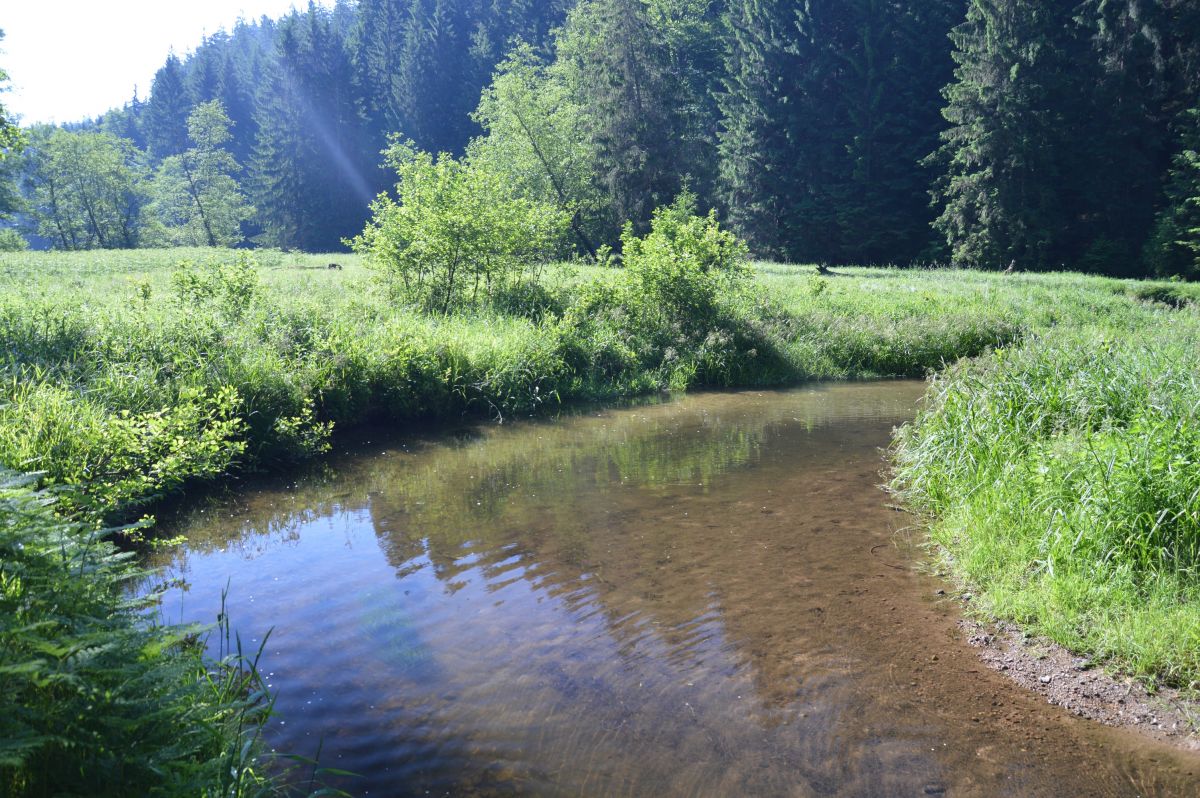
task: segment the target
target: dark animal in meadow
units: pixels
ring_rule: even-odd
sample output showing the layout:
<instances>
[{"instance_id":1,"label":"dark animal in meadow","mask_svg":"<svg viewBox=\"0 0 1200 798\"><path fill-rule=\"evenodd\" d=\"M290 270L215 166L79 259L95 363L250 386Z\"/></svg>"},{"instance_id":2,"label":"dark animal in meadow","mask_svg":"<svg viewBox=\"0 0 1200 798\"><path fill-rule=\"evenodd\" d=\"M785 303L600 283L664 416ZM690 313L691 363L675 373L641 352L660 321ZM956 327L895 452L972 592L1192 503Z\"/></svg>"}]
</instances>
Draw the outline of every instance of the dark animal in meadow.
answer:
<instances>
[{"instance_id":1,"label":"dark animal in meadow","mask_svg":"<svg viewBox=\"0 0 1200 798\"><path fill-rule=\"evenodd\" d=\"M822 263L817 265L817 270L818 274L823 275L831 275L832 273L826 264Z\"/></svg>"},{"instance_id":2,"label":"dark animal in meadow","mask_svg":"<svg viewBox=\"0 0 1200 798\"><path fill-rule=\"evenodd\" d=\"M332 262L327 265L327 269L332 270L342 270L343 268L341 265L335 262Z\"/></svg>"}]
</instances>

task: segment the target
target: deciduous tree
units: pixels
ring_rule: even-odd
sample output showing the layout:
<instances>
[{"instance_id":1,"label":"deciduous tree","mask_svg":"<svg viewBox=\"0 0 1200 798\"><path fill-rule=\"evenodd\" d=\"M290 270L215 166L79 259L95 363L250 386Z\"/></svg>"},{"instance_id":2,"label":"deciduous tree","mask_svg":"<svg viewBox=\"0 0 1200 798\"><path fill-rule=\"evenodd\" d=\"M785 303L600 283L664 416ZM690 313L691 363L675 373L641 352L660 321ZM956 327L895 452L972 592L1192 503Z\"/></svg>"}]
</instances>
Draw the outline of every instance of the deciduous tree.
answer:
<instances>
[{"instance_id":1,"label":"deciduous tree","mask_svg":"<svg viewBox=\"0 0 1200 798\"><path fill-rule=\"evenodd\" d=\"M224 148L231 138L230 121L218 99L197 105L188 118L189 139L193 145L182 154L165 158L157 170L152 187L153 200L150 209L160 226L161 235L167 244L187 246L232 246L243 241L242 224L252 216L253 210L238 185L236 176L242 170L231 154Z\"/></svg>"},{"instance_id":2,"label":"deciduous tree","mask_svg":"<svg viewBox=\"0 0 1200 798\"><path fill-rule=\"evenodd\" d=\"M491 85L485 89L474 117L486 134L472 143L470 159L504 175L515 196L555 204L569 215L571 229L580 251L595 256L604 211L603 202L593 180L596 168L594 151L590 146L582 109L558 71L549 70L529 45L520 45L499 67Z\"/></svg>"},{"instance_id":3,"label":"deciduous tree","mask_svg":"<svg viewBox=\"0 0 1200 798\"><path fill-rule=\"evenodd\" d=\"M0 223L8 220L21 206L21 199L16 187L17 160L14 156L20 152L24 139L16 121L4 105L0 102ZM0 228L0 250L21 249L25 246L24 239L14 230ZM0 68L0 93L7 91L8 74ZM0 29L0 42L4 41L4 32Z\"/></svg>"},{"instance_id":4,"label":"deciduous tree","mask_svg":"<svg viewBox=\"0 0 1200 798\"><path fill-rule=\"evenodd\" d=\"M61 129L41 128L31 138L29 148L28 179L32 211L40 235L53 241L56 247L64 249L133 248L141 244L142 216L147 196L147 172L142 154L128 141L104 132L73 132Z\"/></svg>"},{"instance_id":5,"label":"deciduous tree","mask_svg":"<svg viewBox=\"0 0 1200 798\"><path fill-rule=\"evenodd\" d=\"M419 151L410 142L394 141L386 154L388 164L397 171L396 200L383 193L372 205L373 218L362 233L349 243L377 269L387 285L404 298L441 313L490 298L499 289L521 279L527 270L536 267L556 250L567 227L567 214L552 204L513 196L504 175L489 168L487 164Z\"/></svg>"}]
</instances>

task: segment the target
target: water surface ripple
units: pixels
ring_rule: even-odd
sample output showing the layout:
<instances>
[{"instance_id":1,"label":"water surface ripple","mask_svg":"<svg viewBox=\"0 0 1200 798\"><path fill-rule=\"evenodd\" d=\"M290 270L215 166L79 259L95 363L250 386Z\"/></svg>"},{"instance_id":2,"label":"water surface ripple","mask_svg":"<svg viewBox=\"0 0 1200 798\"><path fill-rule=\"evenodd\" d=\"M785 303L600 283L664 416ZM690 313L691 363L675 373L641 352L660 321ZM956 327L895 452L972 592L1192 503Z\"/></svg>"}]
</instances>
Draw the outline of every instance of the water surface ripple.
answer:
<instances>
[{"instance_id":1,"label":"water surface ripple","mask_svg":"<svg viewBox=\"0 0 1200 798\"><path fill-rule=\"evenodd\" d=\"M158 561L185 584L164 597L163 612L170 620L211 621L228 582L230 616L249 645L273 628L262 664L279 699L268 742L280 750L312 756L320 744L322 764L363 774L338 785L360 795L805 796L1198 796L1196 759L1066 715L983 667L955 634L954 613L897 532L912 519L889 508L879 485L890 430L911 417L923 385L910 382L829 385L791 391L700 394L669 403L570 415L559 419L484 426L436 438L371 435L309 477L202 503L170 522L191 541Z\"/></svg>"}]
</instances>

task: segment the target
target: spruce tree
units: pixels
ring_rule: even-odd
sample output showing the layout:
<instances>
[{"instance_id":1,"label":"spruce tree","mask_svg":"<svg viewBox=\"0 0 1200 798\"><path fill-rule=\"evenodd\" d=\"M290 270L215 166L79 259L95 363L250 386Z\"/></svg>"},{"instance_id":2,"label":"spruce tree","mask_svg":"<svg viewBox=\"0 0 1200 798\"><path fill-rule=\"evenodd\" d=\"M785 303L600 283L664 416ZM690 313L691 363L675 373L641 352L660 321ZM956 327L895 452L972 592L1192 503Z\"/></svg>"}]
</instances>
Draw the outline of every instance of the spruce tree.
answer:
<instances>
[{"instance_id":1,"label":"spruce tree","mask_svg":"<svg viewBox=\"0 0 1200 798\"><path fill-rule=\"evenodd\" d=\"M1193 109L1183 115L1177 151L1166 179L1164 206L1157 216L1152 234L1146 246L1145 259L1150 271L1160 276L1183 276L1189 279L1200 279L1200 109Z\"/></svg>"},{"instance_id":2,"label":"spruce tree","mask_svg":"<svg viewBox=\"0 0 1200 798\"><path fill-rule=\"evenodd\" d=\"M473 81L469 54L471 29L469 19L464 12L465 0L411 0L402 48L398 57L398 73L395 79L396 104L403 134L415 141L420 148L431 151L460 152L475 130L469 117L479 96L466 88L473 85L478 90L480 83Z\"/></svg>"},{"instance_id":3,"label":"spruce tree","mask_svg":"<svg viewBox=\"0 0 1200 798\"><path fill-rule=\"evenodd\" d=\"M187 146L187 118L191 108L191 96L185 85L182 65L179 59L171 52L163 66L156 73L147 105L144 127L147 143L152 157L159 159L182 152Z\"/></svg>"},{"instance_id":4,"label":"spruce tree","mask_svg":"<svg viewBox=\"0 0 1200 798\"><path fill-rule=\"evenodd\" d=\"M258 135L251 163L251 191L264 232L261 240L272 244L315 251L339 249L342 239L361 229L372 194L364 173L361 118L353 88L353 69L346 46L346 37L329 12L311 5L306 13L289 16L280 26L278 58L271 68L258 102Z\"/></svg>"},{"instance_id":5,"label":"spruce tree","mask_svg":"<svg viewBox=\"0 0 1200 798\"><path fill-rule=\"evenodd\" d=\"M220 98L222 62L222 55L228 48L227 36L223 31L206 38L187 61L185 65L185 82L188 88L190 104L194 106Z\"/></svg>"},{"instance_id":6,"label":"spruce tree","mask_svg":"<svg viewBox=\"0 0 1200 798\"><path fill-rule=\"evenodd\" d=\"M135 147L141 150L147 150L147 145L144 130L146 110L146 103L139 98L135 87L134 93L130 100L121 108L108 111L99 119L99 126L102 131L111 133L119 138L127 139L133 142Z\"/></svg>"},{"instance_id":7,"label":"spruce tree","mask_svg":"<svg viewBox=\"0 0 1200 798\"><path fill-rule=\"evenodd\" d=\"M1074 4L1042 0L973 0L964 22L952 31L955 63L954 81L947 87L945 116L950 125L937 156L943 171L935 193L942 209L935 226L944 237L955 265L1002 269L1014 264L1021 269L1063 268L1079 256L1079 242L1071 236L1085 200L1079 194L1081 120L1086 116L1087 94L1083 89L1096 81L1086 35L1073 17Z\"/></svg>"},{"instance_id":8,"label":"spruce tree","mask_svg":"<svg viewBox=\"0 0 1200 798\"><path fill-rule=\"evenodd\" d=\"M572 11L558 41L558 60L567 86L581 108L585 131L594 155L596 179L611 211L610 239L615 239L621 224L631 220L639 229L647 226L655 207L670 203L681 188L688 169L689 130L680 102L687 90L679 75L671 70L670 53L663 34L652 25L643 0L587 0Z\"/></svg>"},{"instance_id":9,"label":"spruce tree","mask_svg":"<svg viewBox=\"0 0 1200 798\"><path fill-rule=\"evenodd\" d=\"M1134 275L1142 272L1139 255L1151 227L1164 173L1168 169L1171 153L1170 113L1167 109L1169 88L1166 53L1168 38L1163 4L1157 0L1087 0L1079 8L1079 25L1092 42L1095 81L1078 80L1077 92L1088 99L1076 129L1075 145L1082 167L1073 179L1081 210L1071 224L1072 247L1080 256L1070 266L1086 271Z\"/></svg>"},{"instance_id":10,"label":"spruce tree","mask_svg":"<svg viewBox=\"0 0 1200 798\"><path fill-rule=\"evenodd\" d=\"M832 98L834 108L829 111L842 127L833 129L834 139L845 147L846 158L833 178L828 197L836 209L836 248L830 255L834 261L858 263L908 263L931 252L933 213L927 197L934 173L922 160L935 149L945 124L941 116L941 90L951 78L949 30L963 17L963 3L959 0L923 0L919 2L896 2L892 0L851 0L841 5L842 22L833 28L835 46L842 57L842 66L833 73L841 96Z\"/></svg>"},{"instance_id":11,"label":"spruce tree","mask_svg":"<svg viewBox=\"0 0 1200 798\"><path fill-rule=\"evenodd\" d=\"M909 262L927 248L930 214L925 197L931 175L920 161L935 145L942 123L938 115L940 87L950 73L948 30L961 5L953 0L916 3L891 0L812 0L801 5L779 0L737 0L731 6L725 85L720 101L724 116L721 137L722 186L732 222L762 255L825 262Z\"/></svg>"},{"instance_id":12,"label":"spruce tree","mask_svg":"<svg viewBox=\"0 0 1200 798\"><path fill-rule=\"evenodd\" d=\"M794 230L794 200L801 192L801 179L795 166L796 134L807 121L806 114L791 90L791 76L800 74L803 67L795 24L794 4L781 0L733 0L729 14L729 42L726 58L726 76L719 104L723 115L720 137L720 169L725 204L732 223L759 255L778 258L797 257L799 242Z\"/></svg>"},{"instance_id":13,"label":"spruce tree","mask_svg":"<svg viewBox=\"0 0 1200 798\"><path fill-rule=\"evenodd\" d=\"M355 76L363 112L370 130L370 138L377 150L382 150L389 134L404 130L404 125L397 85L400 74L401 47L406 35L408 16L407 10L411 0L361 0L358 9L358 24L352 38Z\"/></svg>"},{"instance_id":14,"label":"spruce tree","mask_svg":"<svg viewBox=\"0 0 1200 798\"><path fill-rule=\"evenodd\" d=\"M227 148L239 163L246 163L250 159L257 133L255 110L255 87L261 73L257 59L244 64L240 63L230 47L221 56L217 96L231 121L233 136Z\"/></svg>"}]
</instances>

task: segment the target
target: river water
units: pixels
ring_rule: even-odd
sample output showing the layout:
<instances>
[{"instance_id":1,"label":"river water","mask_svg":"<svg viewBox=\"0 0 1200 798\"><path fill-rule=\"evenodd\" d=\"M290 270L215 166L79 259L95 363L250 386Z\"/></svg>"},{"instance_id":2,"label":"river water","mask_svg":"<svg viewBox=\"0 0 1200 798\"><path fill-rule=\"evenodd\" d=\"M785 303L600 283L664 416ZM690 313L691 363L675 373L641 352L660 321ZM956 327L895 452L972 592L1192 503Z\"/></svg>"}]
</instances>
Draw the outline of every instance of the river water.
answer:
<instances>
[{"instance_id":1,"label":"river water","mask_svg":"<svg viewBox=\"0 0 1200 798\"><path fill-rule=\"evenodd\" d=\"M955 629L955 608L919 570L920 554L908 543L911 517L894 509L880 486L890 431L911 417L924 386L914 381L825 385L789 391L696 394L675 401L501 425L482 425L433 437L378 432L339 442L341 451L313 473L197 504L166 522L166 532L187 534L188 545L157 555L166 577L182 582L163 596L162 613L169 621L212 621L228 584L228 611L248 648L270 631L262 665L278 701L267 735L270 746L362 775L334 783L356 795L807 796L1200 796L1198 759L1070 716L982 666Z\"/></svg>"}]
</instances>

